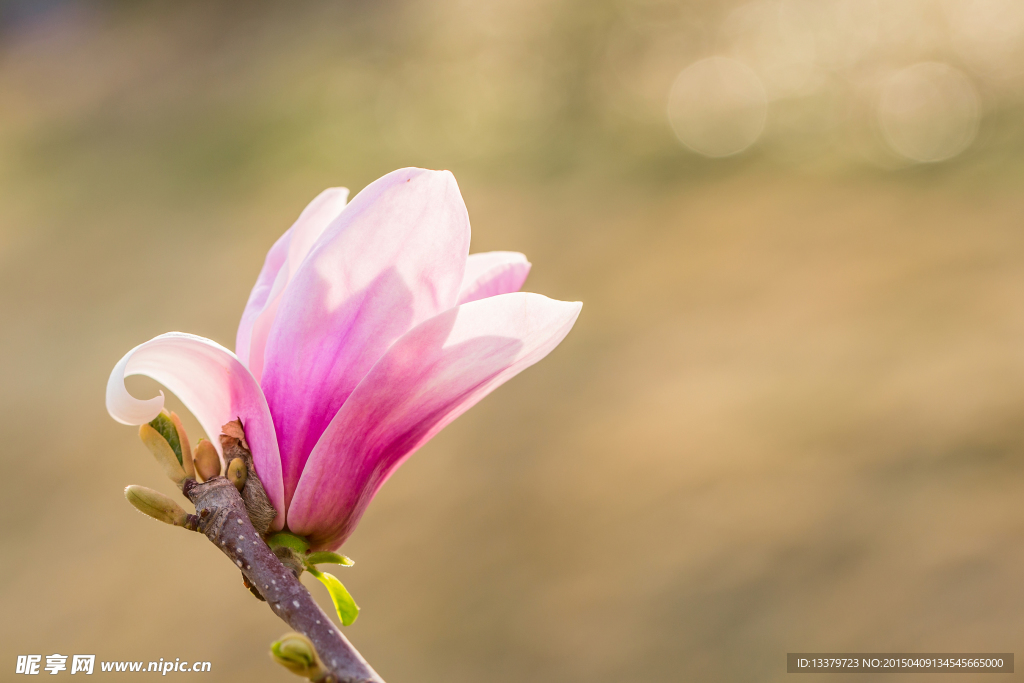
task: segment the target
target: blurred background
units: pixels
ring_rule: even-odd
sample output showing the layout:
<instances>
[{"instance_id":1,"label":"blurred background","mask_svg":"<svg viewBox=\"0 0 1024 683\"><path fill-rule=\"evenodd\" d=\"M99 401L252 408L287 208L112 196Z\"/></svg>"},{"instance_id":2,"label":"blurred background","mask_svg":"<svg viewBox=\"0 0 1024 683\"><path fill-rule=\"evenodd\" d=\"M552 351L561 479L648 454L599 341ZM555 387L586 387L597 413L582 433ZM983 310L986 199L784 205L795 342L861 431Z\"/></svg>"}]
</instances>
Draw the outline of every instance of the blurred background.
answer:
<instances>
[{"instance_id":1,"label":"blurred background","mask_svg":"<svg viewBox=\"0 0 1024 683\"><path fill-rule=\"evenodd\" d=\"M535 266L525 289L586 304L575 330L550 357L497 391L423 448L384 487L344 550L357 564L341 576L364 610L348 635L388 682L782 681L787 651L1019 652L1024 630L1024 125L1024 5L1016 0L759 0L749 3L648 0L386 0L382 2L81 2L0 2L0 429L4 472L0 582L2 666L10 673L16 654L96 654L99 660L209 659L215 681L297 681L267 658L268 644L287 629L243 588L238 574L206 541L138 515L122 498L125 484L170 489L135 434L107 416L102 399L109 370L128 348L167 330L193 331L232 347L237 321L267 249L321 189L338 184L355 190L401 165L451 169L459 180L473 222L473 250L523 250ZM156 392L141 379L129 386L141 397Z\"/></svg>"}]
</instances>

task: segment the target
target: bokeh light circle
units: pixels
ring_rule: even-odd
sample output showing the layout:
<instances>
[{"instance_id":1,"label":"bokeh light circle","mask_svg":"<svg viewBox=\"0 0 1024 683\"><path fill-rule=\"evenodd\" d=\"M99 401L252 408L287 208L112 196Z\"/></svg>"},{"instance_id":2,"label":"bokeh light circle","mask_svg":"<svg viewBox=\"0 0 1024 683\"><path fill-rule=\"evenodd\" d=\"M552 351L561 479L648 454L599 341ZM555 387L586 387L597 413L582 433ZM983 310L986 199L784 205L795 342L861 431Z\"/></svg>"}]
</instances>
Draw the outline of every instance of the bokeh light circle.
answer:
<instances>
[{"instance_id":1,"label":"bokeh light circle","mask_svg":"<svg viewBox=\"0 0 1024 683\"><path fill-rule=\"evenodd\" d=\"M736 154L750 147L760 136L764 129L767 110L767 96L763 85L753 70L737 60L717 56L700 60L683 70L674 81L669 93L668 118L677 137L687 147L700 154L710 157L723 157Z\"/></svg>"},{"instance_id":2,"label":"bokeh light circle","mask_svg":"<svg viewBox=\"0 0 1024 683\"><path fill-rule=\"evenodd\" d=\"M952 158L964 151L973 141L977 133L981 110L979 98L970 80L960 71L943 63L923 62L897 72L885 84L879 103L878 118L882 133L889 146L900 155L916 162L937 162Z\"/></svg>"}]
</instances>

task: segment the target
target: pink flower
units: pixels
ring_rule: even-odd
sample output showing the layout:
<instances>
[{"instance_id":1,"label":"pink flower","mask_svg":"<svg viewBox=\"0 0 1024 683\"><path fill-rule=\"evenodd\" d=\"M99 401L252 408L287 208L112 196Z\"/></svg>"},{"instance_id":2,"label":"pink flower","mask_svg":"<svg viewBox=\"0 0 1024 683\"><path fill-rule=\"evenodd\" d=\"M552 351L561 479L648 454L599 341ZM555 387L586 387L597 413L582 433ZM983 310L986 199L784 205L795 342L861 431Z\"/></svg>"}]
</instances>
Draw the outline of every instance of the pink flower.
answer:
<instances>
[{"instance_id":1,"label":"pink flower","mask_svg":"<svg viewBox=\"0 0 1024 683\"><path fill-rule=\"evenodd\" d=\"M570 332L582 304L556 301L537 294L519 292L531 266L522 253L496 252L468 255L470 232L468 214L454 177L449 173L410 168L395 171L369 185L346 205L347 189L330 189L317 196L270 250L242 315L234 353L207 338L176 332L161 335L129 351L113 368L106 391L108 413L124 424L142 424L155 418L164 405L163 395L142 401L125 391L124 376L149 375L176 394L200 422L207 434L216 437L224 423L241 418L259 476L278 514L272 527L308 537L314 549L334 549L346 541L375 493L400 464L440 430L504 382L547 355Z\"/></svg>"}]
</instances>

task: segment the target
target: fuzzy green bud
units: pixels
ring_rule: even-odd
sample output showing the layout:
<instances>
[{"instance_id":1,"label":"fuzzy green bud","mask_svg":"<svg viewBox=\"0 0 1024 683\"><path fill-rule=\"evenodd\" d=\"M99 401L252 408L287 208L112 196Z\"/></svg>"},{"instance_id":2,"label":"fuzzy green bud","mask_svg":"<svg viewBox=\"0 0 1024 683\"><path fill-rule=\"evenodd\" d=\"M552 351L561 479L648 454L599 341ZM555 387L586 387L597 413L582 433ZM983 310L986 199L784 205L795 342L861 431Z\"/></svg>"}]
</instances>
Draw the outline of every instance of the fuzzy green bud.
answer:
<instances>
[{"instance_id":1,"label":"fuzzy green bud","mask_svg":"<svg viewBox=\"0 0 1024 683\"><path fill-rule=\"evenodd\" d=\"M273 659L293 673L313 681L319 681L326 677L328 673L324 667L311 641L305 636L298 633L293 632L285 634L280 640L272 643L270 654Z\"/></svg>"},{"instance_id":2,"label":"fuzzy green bud","mask_svg":"<svg viewBox=\"0 0 1024 683\"><path fill-rule=\"evenodd\" d=\"M209 441L204 439L200 439L193 454L195 470L196 474L205 482L219 475L221 471L219 456L213 444Z\"/></svg>"},{"instance_id":3,"label":"fuzzy green bud","mask_svg":"<svg viewBox=\"0 0 1024 683\"><path fill-rule=\"evenodd\" d=\"M124 489L125 498L137 509L141 512L160 521L176 526L184 526L187 514L180 506L167 496L155 490L136 485L130 485Z\"/></svg>"},{"instance_id":4,"label":"fuzzy green bud","mask_svg":"<svg viewBox=\"0 0 1024 683\"><path fill-rule=\"evenodd\" d=\"M179 464L182 464L183 459L180 440L177 427L171 417L171 415L165 408L152 420L148 424L161 434L174 452Z\"/></svg>"},{"instance_id":5,"label":"fuzzy green bud","mask_svg":"<svg viewBox=\"0 0 1024 683\"><path fill-rule=\"evenodd\" d=\"M186 475L185 471L170 443L162 433L149 424L144 424L140 426L139 436L143 443L154 456L166 475L180 488L181 488Z\"/></svg>"},{"instance_id":6,"label":"fuzzy green bud","mask_svg":"<svg viewBox=\"0 0 1024 683\"><path fill-rule=\"evenodd\" d=\"M175 412L171 411L169 415L175 427L179 440L180 453L182 454L181 463L186 474L186 477L195 478L195 474L194 467L191 455L192 452L187 434L183 426L179 417Z\"/></svg>"},{"instance_id":7,"label":"fuzzy green bud","mask_svg":"<svg viewBox=\"0 0 1024 683\"><path fill-rule=\"evenodd\" d=\"M247 476L247 467L245 461L241 458L234 458L228 465L225 473L226 478L233 483L238 490L242 492Z\"/></svg>"}]
</instances>

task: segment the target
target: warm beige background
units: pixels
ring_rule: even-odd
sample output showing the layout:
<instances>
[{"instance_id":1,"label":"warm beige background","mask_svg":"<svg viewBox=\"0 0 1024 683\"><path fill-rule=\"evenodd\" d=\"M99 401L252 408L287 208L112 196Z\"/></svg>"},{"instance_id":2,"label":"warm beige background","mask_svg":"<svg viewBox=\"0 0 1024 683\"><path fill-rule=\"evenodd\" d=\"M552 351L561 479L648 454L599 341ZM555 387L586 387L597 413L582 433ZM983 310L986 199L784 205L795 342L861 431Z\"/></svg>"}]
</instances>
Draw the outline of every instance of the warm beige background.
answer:
<instances>
[{"instance_id":1,"label":"warm beige background","mask_svg":"<svg viewBox=\"0 0 1024 683\"><path fill-rule=\"evenodd\" d=\"M171 490L133 433L106 416L102 394L109 369L128 348L163 331L184 329L233 346L235 324L267 248L318 191L335 183L355 189L403 164L454 170L474 224L473 250L521 249L535 264L526 289L586 303L576 329L549 358L496 392L425 447L386 485L345 550L358 564L341 575L364 610L348 634L389 683L782 681L787 651L1018 651L1024 631L1024 202L1018 84L980 85L987 109L978 142L956 161L933 167L904 167L886 154L852 105L847 124L807 143L800 130L771 128L752 152L714 163L682 150L664 119L664 98L674 73L709 50L709 29L727 8L716 3L448 0L442 2L61 4L39 15L8 2L0 14L0 450L4 474L0 568L0 680L12 676L15 654L94 653L101 659L210 659L216 681L293 680L267 659L267 645L286 628L242 588L237 572L203 539L153 522L130 509L120 490L132 482Z\"/></svg>"}]
</instances>

